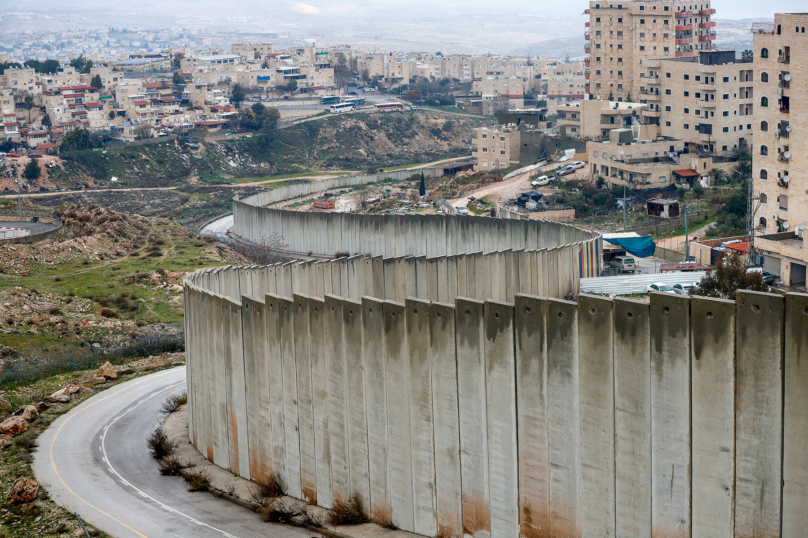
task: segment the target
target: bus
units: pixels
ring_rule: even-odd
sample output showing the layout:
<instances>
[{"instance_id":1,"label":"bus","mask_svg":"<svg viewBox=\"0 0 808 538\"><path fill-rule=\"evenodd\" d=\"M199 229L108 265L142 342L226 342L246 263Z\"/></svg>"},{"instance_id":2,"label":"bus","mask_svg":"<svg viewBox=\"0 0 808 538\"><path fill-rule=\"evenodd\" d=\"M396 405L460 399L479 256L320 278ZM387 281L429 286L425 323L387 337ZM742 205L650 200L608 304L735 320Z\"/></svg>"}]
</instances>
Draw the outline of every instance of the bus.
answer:
<instances>
[{"instance_id":1,"label":"bus","mask_svg":"<svg viewBox=\"0 0 808 538\"><path fill-rule=\"evenodd\" d=\"M341 103L339 104L332 104L330 107L330 113L341 113L353 111L355 107L353 103Z\"/></svg>"},{"instance_id":2,"label":"bus","mask_svg":"<svg viewBox=\"0 0 808 538\"><path fill-rule=\"evenodd\" d=\"M321 97L321 104L328 104L339 103L340 101L340 97L338 96L326 95Z\"/></svg>"},{"instance_id":3,"label":"bus","mask_svg":"<svg viewBox=\"0 0 808 538\"><path fill-rule=\"evenodd\" d=\"M402 104L397 102L395 103L384 103L376 104L375 107L377 112L385 112L398 111L402 111L404 108Z\"/></svg>"},{"instance_id":4,"label":"bus","mask_svg":"<svg viewBox=\"0 0 808 538\"><path fill-rule=\"evenodd\" d=\"M348 97L343 97L341 98L343 103L351 103L357 106L365 104L365 99L361 97L355 97L352 96Z\"/></svg>"}]
</instances>

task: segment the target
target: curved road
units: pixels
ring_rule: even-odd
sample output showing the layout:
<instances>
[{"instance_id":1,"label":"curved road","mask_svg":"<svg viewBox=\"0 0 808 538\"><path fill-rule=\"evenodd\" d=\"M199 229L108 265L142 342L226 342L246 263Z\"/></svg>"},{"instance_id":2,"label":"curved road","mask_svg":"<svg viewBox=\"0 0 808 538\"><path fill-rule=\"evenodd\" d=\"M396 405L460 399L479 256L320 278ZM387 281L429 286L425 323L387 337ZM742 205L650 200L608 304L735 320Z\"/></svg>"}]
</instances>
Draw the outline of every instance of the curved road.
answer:
<instances>
[{"instance_id":1,"label":"curved road","mask_svg":"<svg viewBox=\"0 0 808 538\"><path fill-rule=\"evenodd\" d=\"M181 367L132 380L95 395L55 421L40 437L33 465L37 479L54 501L111 536L118 538L187 537L248 538L271 537L309 538L317 533L300 528L264 523L257 514L206 493L190 493L181 478L160 476L155 460L148 453L146 439L162 420L160 408L167 395L181 392L185 387L185 368Z\"/></svg>"}]
</instances>

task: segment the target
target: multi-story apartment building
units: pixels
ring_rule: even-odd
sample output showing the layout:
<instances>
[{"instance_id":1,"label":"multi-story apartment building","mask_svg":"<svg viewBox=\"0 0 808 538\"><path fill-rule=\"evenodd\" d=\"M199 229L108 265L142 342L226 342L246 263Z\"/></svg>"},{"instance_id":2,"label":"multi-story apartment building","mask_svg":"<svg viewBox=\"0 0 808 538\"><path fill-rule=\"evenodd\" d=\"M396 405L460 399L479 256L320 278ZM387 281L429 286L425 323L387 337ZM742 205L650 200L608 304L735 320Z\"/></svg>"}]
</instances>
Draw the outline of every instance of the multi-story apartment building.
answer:
<instances>
[{"instance_id":1,"label":"multi-story apartment building","mask_svg":"<svg viewBox=\"0 0 808 538\"><path fill-rule=\"evenodd\" d=\"M803 95L808 87L808 13L795 14L776 14L773 24L757 24L753 25L755 75L753 84L756 103L753 124L753 189L760 205L754 217L758 232L763 235L755 238L755 246L764 258L764 269L779 276L785 285L805 285L808 256L803 234L808 224L808 102Z\"/></svg>"},{"instance_id":2,"label":"multi-story apartment building","mask_svg":"<svg viewBox=\"0 0 808 538\"><path fill-rule=\"evenodd\" d=\"M725 164L716 164L711 157L685 152L685 141L659 135L659 128L655 125L645 125L634 129L620 128L609 131L609 139L587 142L587 158L589 170L593 176L602 176L610 185L626 185L636 189L666 189L674 185L690 187L704 176L709 176L715 167L727 166Z\"/></svg>"},{"instance_id":3,"label":"multi-story apartment building","mask_svg":"<svg viewBox=\"0 0 808 538\"><path fill-rule=\"evenodd\" d=\"M236 54L241 56L246 59L256 59L256 53L258 58L262 58L268 54L275 53L274 44L270 43L248 43L244 44L231 44L231 54Z\"/></svg>"},{"instance_id":4,"label":"multi-story apartment building","mask_svg":"<svg viewBox=\"0 0 808 538\"><path fill-rule=\"evenodd\" d=\"M625 127L631 127L637 119L637 123L646 106L646 104L587 99L574 103L558 104L557 109L559 134L565 137L594 139L608 136L610 130Z\"/></svg>"},{"instance_id":5,"label":"multi-story apartment building","mask_svg":"<svg viewBox=\"0 0 808 538\"><path fill-rule=\"evenodd\" d=\"M474 170L488 171L508 168L519 164L521 132L516 128L500 126L494 129L488 128L481 128L475 129L476 138L472 140L474 147L472 155L478 159Z\"/></svg>"},{"instance_id":6,"label":"multi-story apartment building","mask_svg":"<svg viewBox=\"0 0 808 538\"><path fill-rule=\"evenodd\" d=\"M639 101L648 105L643 111L644 122L660 124L660 134L683 140L688 143L690 151L704 151L709 153L732 152L751 143L754 104L753 73L751 60L737 60L734 50L699 51L697 56L666 59L645 59L641 61Z\"/></svg>"},{"instance_id":7,"label":"multi-story apartment building","mask_svg":"<svg viewBox=\"0 0 808 538\"><path fill-rule=\"evenodd\" d=\"M587 77L589 70L583 63L576 62L560 62L546 66L539 71L541 91L549 98L561 102L581 100L585 97L588 83Z\"/></svg>"},{"instance_id":8,"label":"multi-story apartment building","mask_svg":"<svg viewBox=\"0 0 808 538\"><path fill-rule=\"evenodd\" d=\"M679 0L590 0L588 12L590 17L585 34L586 43L585 50L590 55L591 71L589 92L600 98L620 101L636 99L641 86L640 71L640 61L647 58L679 58L697 55L698 51L711 49L715 24L711 19L716 10L711 8L710 1L691 2Z\"/></svg>"}]
</instances>

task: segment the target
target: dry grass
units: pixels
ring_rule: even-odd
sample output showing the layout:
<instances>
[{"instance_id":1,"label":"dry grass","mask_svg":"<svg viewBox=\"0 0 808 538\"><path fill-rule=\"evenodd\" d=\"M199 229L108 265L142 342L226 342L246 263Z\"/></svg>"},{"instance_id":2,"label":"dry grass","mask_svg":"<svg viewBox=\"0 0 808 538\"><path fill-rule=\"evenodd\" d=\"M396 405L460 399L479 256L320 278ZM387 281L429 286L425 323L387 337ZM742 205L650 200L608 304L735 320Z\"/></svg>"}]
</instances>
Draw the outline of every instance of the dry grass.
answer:
<instances>
[{"instance_id":1,"label":"dry grass","mask_svg":"<svg viewBox=\"0 0 808 538\"><path fill-rule=\"evenodd\" d=\"M185 391L179 394L169 396L163 403L161 409L162 413L166 414L170 414L176 411L183 405L187 404L187 393Z\"/></svg>"},{"instance_id":2,"label":"dry grass","mask_svg":"<svg viewBox=\"0 0 808 538\"><path fill-rule=\"evenodd\" d=\"M252 489L251 495L253 500L262 506L266 506L270 500L285 496L287 492L287 487L284 478L273 471L266 479L255 479L255 485Z\"/></svg>"},{"instance_id":3,"label":"dry grass","mask_svg":"<svg viewBox=\"0 0 808 538\"><path fill-rule=\"evenodd\" d=\"M357 525L369 522L368 518L365 511L363 502L361 498L358 494L353 494L348 501L341 499L336 499L333 508L329 513L327 519L328 524L332 526L349 525Z\"/></svg>"},{"instance_id":4,"label":"dry grass","mask_svg":"<svg viewBox=\"0 0 808 538\"><path fill-rule=\"evenodd\" d=\"M147 440L147 444L150 452L155 459L163 459L173 454L174 450L178 447L177 443L170 441L161 428L157 428L149 437Z\"/></svg>"},{"instance_id":5,"label":"dry grass","mask_svg":"<svg viewBox=\"0 0 808 538\"><path fill-rule=\"evenodd\" d=\"M271 500L266 504L261 507L260 512L263 520L267 522L278 523L291 524L295 523L293 519L301 516L301 512L295 501L285 501L276 498Z\"/></svg>"},{"instance_id":6,"label":"dry grass","mask_svg":"<svg viewBox=\"0 0 808 538\"><path fill-rule=\"evenodd\" d=\"M184 470L195 467L195 464L189 461L183 461L173 455L169 455L158 462L160 467L160 474L170 476L180 476Z\"/></svg>"},{"instance_id":7,"label":"dry grass","mask_svg":"<svg viewBox=\"0 0 808 538\"><path fill-rule=\"evenodd\" d=\"M326 518L319 513L315 507L309 506L305 506L300 512L299 519L302 524L309 527L320 528L325 527L326 522Z\"/></svg>"},{"instance_id":8,"label":"dry grass","mask_svg":"<svg viewBox=\"0 0 808 538\"><path fill-rule=\"evenodd\" d=\"M209 474L203 470L186 470L188 469L180 471L180 475L185 479L188 484L188 491L194 492L195 491L205 491L209 489L211 482Z\"/></svg>"}]
</instances>

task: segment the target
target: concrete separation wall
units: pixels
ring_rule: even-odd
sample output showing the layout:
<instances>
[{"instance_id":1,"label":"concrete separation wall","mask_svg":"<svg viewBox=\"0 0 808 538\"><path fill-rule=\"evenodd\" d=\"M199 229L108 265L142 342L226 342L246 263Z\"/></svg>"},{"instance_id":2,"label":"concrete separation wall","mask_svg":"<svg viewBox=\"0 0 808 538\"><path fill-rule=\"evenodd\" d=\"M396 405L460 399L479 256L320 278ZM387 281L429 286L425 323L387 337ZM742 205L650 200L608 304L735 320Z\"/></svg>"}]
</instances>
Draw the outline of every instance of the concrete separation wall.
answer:
<instances>
[{"instance_id":1,"label":"concrete separation wall","mask_svg":"<svg viewBox=\"0 0 808 538\"><path fill-rule=\"evenodd\" d=\"M461 256L467 277L477 265L497 286L478 286L480 301L429 286L449 273L436 258L365 258L199 271L184 278L189 382L189 438L209 460L239 475L258 481L273 471L284 478L292 495L326 507L357 494L372 520L426 536L454 537L711 536L799 536L808 510L804 486L808 474L805 453L806 401L804 357L808 327L808 295L740 292L738 302L655 294L649 303L581 294L577 303L513 291L520 280L518 258L496 253ZM367 297L383 289L391 299Z\"/></svg>"},{"instance_id":2,"label":"concrete separation wall","mask_svg":"<svg viewBox=\"0 0 808 538\"><path fill-rule=\"evenodd\" d=\"M25 244L32 243L59 236L64 232L63 224L59 223L55 228L43 232L17 237L5 239L0 239L0 245L5 244Z\"/></svg>"}]
</instances>

